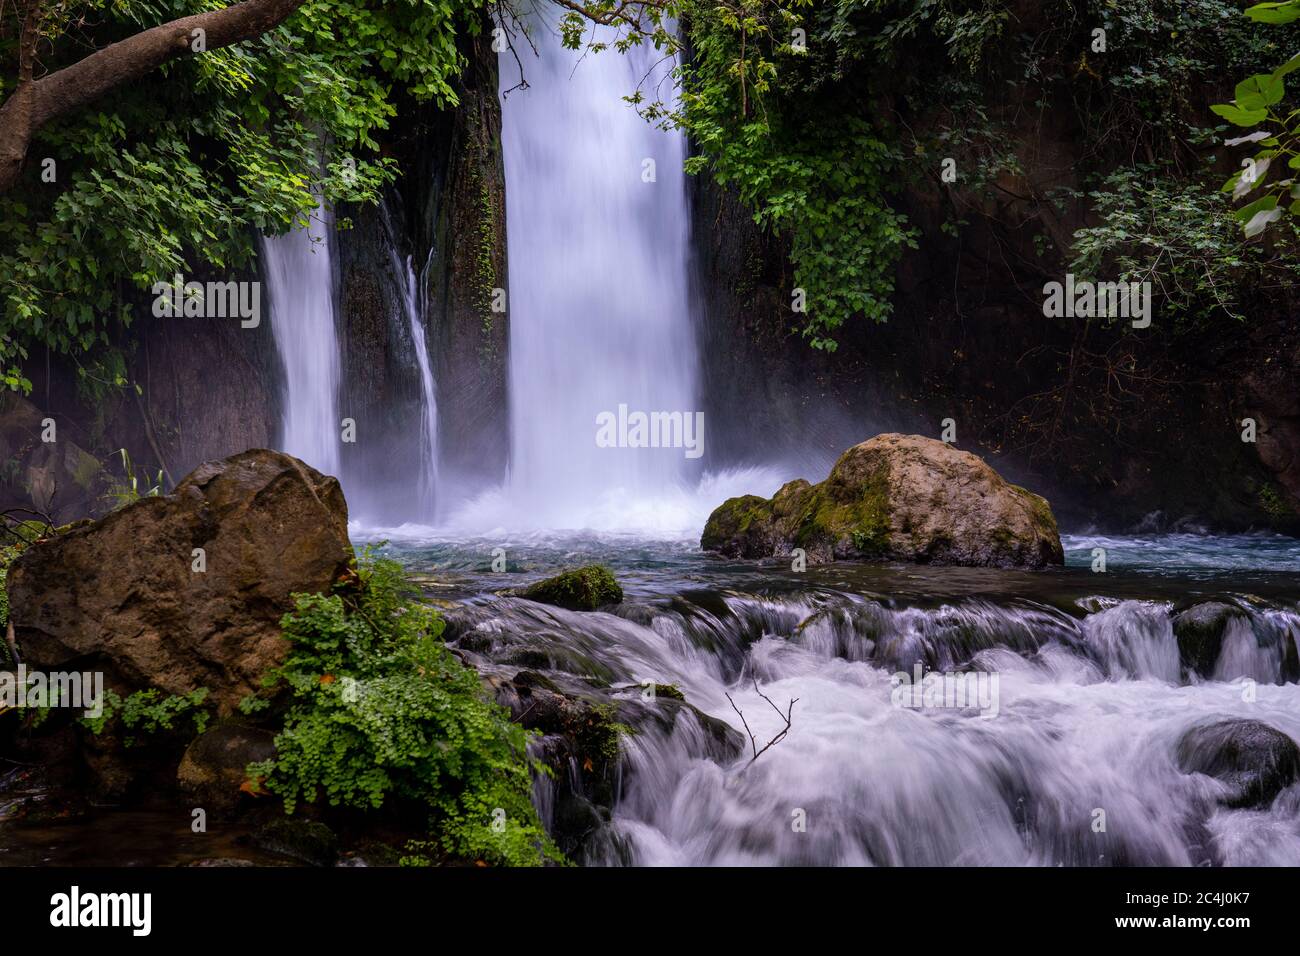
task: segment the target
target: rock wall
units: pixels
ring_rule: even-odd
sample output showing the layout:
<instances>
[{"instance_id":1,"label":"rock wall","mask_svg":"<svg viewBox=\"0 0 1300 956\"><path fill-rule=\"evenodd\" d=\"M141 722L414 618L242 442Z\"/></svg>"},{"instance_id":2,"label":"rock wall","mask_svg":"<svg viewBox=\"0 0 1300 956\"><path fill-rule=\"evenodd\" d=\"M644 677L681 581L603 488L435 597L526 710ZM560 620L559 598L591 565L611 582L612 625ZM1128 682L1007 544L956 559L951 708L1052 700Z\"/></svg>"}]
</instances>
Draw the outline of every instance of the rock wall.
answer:
<instances>
[{"instance_id":1,"label":"rock wall","mask_svg":"<svg viewBox=\"0 0 1300 956\"><path fill-rule=\"evenodd\" d=\"M943 419L955 420L958 447L975 450L1015 482L1039 488L1052 502L1064 527L1300 530L1300 404L1294 384L1300 371L1300 338L1289 293L1280 292L1271 308L1239 323L1226 319L1205 334L1175 336L1157 313L1149 330L1044 317L1043 283L1062 280L1067 270L1059 252L1088 220L1084 203L1048 201L1054 189L1079 187L1077 172L1089 147L1070 107L1027 109L1044 91L1024 85L998 92L997 115L1012 122L1021 175L1003 177L993 199L923 178L894 198L919 233L917 250L906 252L897 269L893 316L883 325L861 320L844 328L837 353L813 351L796 331L803 317L791 312L792 272L783 240L760 229L733 195L699 175L692 184L693 230L698 248L705 409L711 415L710 467L761 459L770 449L801 462L812 480L825 475L831 451L883 431L900 430L940 437ZM955 237L941 228L953 209L949 187L960 194L966 223ZM1026 0L1016 29L1035 30L1043 5ZM1258 442L1240 440L1244 418L1258 423ZM907 111L903 103L872 107L884 115Z\"/></svg>"},{"instance_id":2,"label":"rock wall","mask_svg":"<svg viewBox=\"0 0 1300 956\"><path fill-rule=\"evenodd\" d=\"M347 210L354 225L340 244L340 315L347 408L382 453L359 456L354 469L347 465L357 511L400 519L408 497L398 486L409 487L416 474L422 392L408 323L401 308L405 275L395 275L392 253L403 263L409 255L420 286L426 344L435 380L444 486L497 482L503 476L507 453L507 313L492 311L493 290L506 287L505 205L496 63L489 32L462 42L468 66L458 85L459 107L445 111L428 104L403 103L388 147L403 171L382 208L368 207Z\"/></svg>"}]
</instances>

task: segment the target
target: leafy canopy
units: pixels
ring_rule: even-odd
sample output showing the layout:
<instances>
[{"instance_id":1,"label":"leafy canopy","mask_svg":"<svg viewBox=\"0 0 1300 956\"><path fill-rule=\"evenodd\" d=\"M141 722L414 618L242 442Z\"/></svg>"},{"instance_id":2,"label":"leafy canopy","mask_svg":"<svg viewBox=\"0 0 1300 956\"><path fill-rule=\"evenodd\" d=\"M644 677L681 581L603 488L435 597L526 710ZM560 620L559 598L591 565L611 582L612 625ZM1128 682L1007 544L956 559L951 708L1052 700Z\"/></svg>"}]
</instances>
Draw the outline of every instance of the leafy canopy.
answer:
<instances>
[{"instance_id":1,"label":"leafy canopy","mask_svg":"<svg viewBox=\"0 0 1300 956\"><path fill-rule=\"evenodd\" d=\"M142 290L177 273L191 275L200 270L226 274L249 267L259 232L281 233L309 218L319 203L370 202L396 173L394 162L378 156L376 135L396 116L398 94L454 106L453 82L463 66L456 38L479 29L483 0L309 0L283 24L255 40L174 60L142 81L109 94L94 107L39 131L21 184L0 199L0 368L7 387L31 389L20 368L34 347L82 356L109 347L114 330L133 322ZM43 66L51 71L83 57L87 50L215 5L205 0L70 0L49 20L41 47ZM17 80L16 4L0 5L0 99L11 94Z\"/></svg>"}]
</instances>

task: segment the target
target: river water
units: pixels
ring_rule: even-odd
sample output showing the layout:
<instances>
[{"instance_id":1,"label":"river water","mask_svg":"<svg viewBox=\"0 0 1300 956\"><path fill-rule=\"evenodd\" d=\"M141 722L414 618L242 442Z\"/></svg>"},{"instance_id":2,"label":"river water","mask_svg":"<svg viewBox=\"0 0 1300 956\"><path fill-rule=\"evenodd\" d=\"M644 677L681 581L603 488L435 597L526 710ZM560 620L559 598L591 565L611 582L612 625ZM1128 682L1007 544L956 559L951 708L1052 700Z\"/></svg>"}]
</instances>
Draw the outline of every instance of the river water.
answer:
<instances>
[{"instance_id":1,"label":"river water","mask_svg":"<svg viewBox=\"0 0 1300 956\"><path fill-rule=\"evenodd\" d=\"M1037 865L1300 865L1300 786L1292 785L1265 807L1228 809L1223 782L1178 768L1177 743L1189 728L1228 719L1259 720L1299 741L1300 541L1272 536L1066 537L1067 567L1043 572L841 564L795 572L784 561L734 562L702 554L689 537L653 540L626 534L502 534L455 540L410 527L357 533L389 540L384 549L404 562L433 598L489 608L496 659L540 661L600 684L673 683L700 711L744 731L735 703L761 744L782 730L783 720L763 697L784 708L796 698L789 734L750 765L748 754L720 759L696 726L681 722L668 731L643 727L623 740L625 768L611 824L584 852L588 864ZM496 591L592 560L614 568L626 590L626 603L602 612L568 612L498 595ZM1240 621L1228 625L1215 669L1204 678L1183 670L1171 621L1178 611L1205 601L1223 601L1241 609ZM894 674L976 672L997 677L995 707L901 707ZM1107 548L1107 572L1091 571L1095 547ZM492 572L493 549L503 549L507 571Z\"/></svg>"}]
</instances>

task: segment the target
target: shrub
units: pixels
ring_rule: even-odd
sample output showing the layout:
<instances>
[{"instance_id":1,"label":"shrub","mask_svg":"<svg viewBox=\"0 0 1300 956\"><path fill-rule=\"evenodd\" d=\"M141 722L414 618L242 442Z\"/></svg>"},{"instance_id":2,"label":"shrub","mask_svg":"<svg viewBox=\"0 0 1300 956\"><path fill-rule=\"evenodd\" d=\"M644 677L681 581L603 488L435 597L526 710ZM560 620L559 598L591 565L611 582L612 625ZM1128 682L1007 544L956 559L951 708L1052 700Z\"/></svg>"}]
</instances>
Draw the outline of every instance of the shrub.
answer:
<instances>
[{"instance_id":1,"label":"shrub","mask_svg":"<svg viewBox=\"0 0 1300 956\"><path fill-rule=\"evenodd\" d=\"M545 769L525 754L529 734L488 698L475 672L463 666L439 640L444 624L437 612L413 599L399 564L365 553L358 562L359 586L331 595L299 595L281 625L292 646L284 665L269 676L268 684L287 683L293 699L276 742L277 758L248 767L249 778L281 797L290 814L299 802L315 802L323 796L331 806L377 810L391 797L429 808L430 839L413 842L406 862L431 863L430 853L510 865L534 865L562 859L542 827L531 802L531 772Z\"/></svg>"}]
</instances>

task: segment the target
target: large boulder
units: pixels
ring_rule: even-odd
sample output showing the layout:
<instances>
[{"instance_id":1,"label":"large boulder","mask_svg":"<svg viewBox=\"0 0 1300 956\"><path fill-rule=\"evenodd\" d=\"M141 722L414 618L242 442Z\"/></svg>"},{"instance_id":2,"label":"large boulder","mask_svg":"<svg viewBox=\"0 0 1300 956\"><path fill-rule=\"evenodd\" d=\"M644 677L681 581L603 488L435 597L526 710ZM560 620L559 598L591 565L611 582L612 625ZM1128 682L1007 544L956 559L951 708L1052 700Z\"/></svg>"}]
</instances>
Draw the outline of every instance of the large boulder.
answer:
<instances>
[{"instance_id":1,"label":"large boulder","mask_svg":"<svg viewBox=\"0 0 1300 956\"><path fill-rule=\"evenodd\" d=\"M339 483L287 455L267 450L253 450L201 465L167 496L142 499L97 521L82 525L31 546L11 566L8 576L10 614L25 662L48 671L75 666L106 670L109 683L123 689L154 687L179 695L205 686L220 715L229 714L243 697L256 691L266 670L282 662L287 646L278 625L295 592L326 592L345 574L354 555L347 534L347 508Z\"/></svg>"},{"instance_id":2,"label":"large boulder","mask_svg":"<svg viewBox=\"0 0 1300 956\"><path fill-rule=\"evenodd\" d=\"M1178 613L1172 618L1172 626L1176 636L1181 658L1185 667L1203 677L1211 676L1221 652L1226 631L1232 622L1248 622L1249 618L1241 608L1221 602L1211 601L1197 604Z\"/></svg>"},{"instance_id":3,"label":"large boulder","mask_svg":"<svg viewBox=\"0 0 1300 956\"><path fill-rule=\"evenodd\" d=\"M844 452L825 481L815 485L799 479L784 485L771 500L751 495L727 500L711 514L701 540L702 548L735 557L765 557L803 549L810 560L861 559L895 560L954 565L1038 568L1063 562L1063 552L1055 519L1046 500L1006 481L977 456L932 439L890 433L879 435Z\"/></svg>"},{"instance_id":4,"label":"large boulder","mask_svg":"<svg viewBox=\"0 0 1300 956\"><path fill-rule=\"evenodd\" d=\"M1175 757L1180 770L1185 773L1201 773L1219 780L1229 787L1221 802L1232 808L1268 806L1281 790L1293 784L1300 775L1300 748L1292 738L1271 726L1256 720L1231 719L1189 728L1178 741Z\"/></svg>"}]
</instances>

